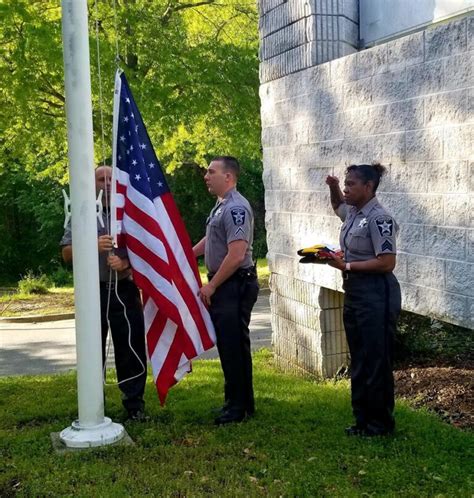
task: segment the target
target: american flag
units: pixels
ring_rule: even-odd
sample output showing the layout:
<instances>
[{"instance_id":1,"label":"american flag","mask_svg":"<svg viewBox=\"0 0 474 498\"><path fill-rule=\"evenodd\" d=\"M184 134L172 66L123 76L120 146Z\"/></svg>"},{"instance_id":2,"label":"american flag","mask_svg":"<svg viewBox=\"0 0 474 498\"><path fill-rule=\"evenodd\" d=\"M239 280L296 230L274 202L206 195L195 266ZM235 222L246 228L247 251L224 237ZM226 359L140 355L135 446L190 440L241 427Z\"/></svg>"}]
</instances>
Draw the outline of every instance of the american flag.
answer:
<instances>
[{"instance_id":1,"label":"american flag","mask_svg":"<svg viewBox=\"0 0 474 498\"><path fill-rule=\"evenodd\" d=\"M142 291L148 352L160 401L164 405L169 388L190 371L190 361L215 345L215 333L208 311L197 296L201 283L200 277L190 240L173 198L124 74L119 70L115 77L112 201L112 234L120 246L126 246L135 281Z\"/></svg>"}]
</instances>

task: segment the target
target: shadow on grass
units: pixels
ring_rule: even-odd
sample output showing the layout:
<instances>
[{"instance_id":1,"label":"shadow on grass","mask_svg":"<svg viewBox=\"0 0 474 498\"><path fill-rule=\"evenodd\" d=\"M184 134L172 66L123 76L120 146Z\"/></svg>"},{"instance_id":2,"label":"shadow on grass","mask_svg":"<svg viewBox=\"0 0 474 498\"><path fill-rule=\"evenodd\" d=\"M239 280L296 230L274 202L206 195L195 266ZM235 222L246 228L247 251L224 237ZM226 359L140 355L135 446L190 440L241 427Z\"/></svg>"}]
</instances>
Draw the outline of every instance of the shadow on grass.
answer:
<instances>
[{"instance_id":1,"label":"shadow on grass","mask_svg":"<svg viewBox=\"0 0 474 498\"><path fill-rule=\"evenodd\" d=\"M396 495L400 496L469 495L472 490L472 460L473 434L450 427L424 411L415 411L403 404L397 404L397 431L394 437L369 439L347 438L342 429L351 422L348 382L318 383L278 372L272 367L270 352L260 352L255 355L255 383L257 414L242 424L223 427L214 427L212 410L222 404L222 376L218 361L200 361L194 363L194 372L171 390L166 407L160 408L150 377L146 394L148 422L124 422L125 427L135 442L136 447L111 447L75 454L55 455L48 434L67 427L77 415L76 381L74 373L55 376L29 377L0 378L0 437L4 471L0 473L0 495L7 496L17 492L27 495L61 495L140 496L148 494L158 496L322 496ZM118 387L110 386L106 388L106 414L116 421L124 420Z\"/></svg>"}]
</instances>

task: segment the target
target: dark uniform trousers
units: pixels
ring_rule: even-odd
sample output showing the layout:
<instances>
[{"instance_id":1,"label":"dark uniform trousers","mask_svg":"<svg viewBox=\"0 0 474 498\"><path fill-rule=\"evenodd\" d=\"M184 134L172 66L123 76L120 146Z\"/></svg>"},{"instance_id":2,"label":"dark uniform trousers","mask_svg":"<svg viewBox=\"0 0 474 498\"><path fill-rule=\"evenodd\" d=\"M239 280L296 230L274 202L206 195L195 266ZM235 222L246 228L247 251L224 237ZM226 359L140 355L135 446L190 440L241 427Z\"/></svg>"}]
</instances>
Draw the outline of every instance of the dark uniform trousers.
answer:
<instances>
[{"instance_id":1,"label":"dark uniform trousers","mask_svg":"<svg viewBox=\"0 0 474 498\"><path fill-rule=\"evenodd\" d=\"M240 270L218 287L211 299L210 313L216 332L217 346L225 381L225 408L233 410L244 410L251 414L254 410L254 400L252 376L252 363L249 330L249 325L252 309L257 299L259 288L254 269L250 271Z\"/></svg>"},{"instance_id":2,"label":"dark uniform trousers","mask_svg":"<svg viewBox=\"0 0 474 498\"><path fill-rule=\"evenodd\" d=\"M134 377L144 369L130 347L136 352L145 368L145 372L133 379L120 384L119 387L123 394L122 403L127 410L143 410L144 406L143 398L146 381L146 372L147 360L145 346L145 339L144 322L141 299L138 289L132 280L128 279L118 280L117 292L125 307L131 330L129 346L129 329L124 312L124 308L117 298L115 288L115 282L111 283L109 310L108 314L110 323L110 327L114 348L116 369L118 381ZM105 362L105 352L108 327L107 318L107 304L109 292L109 282L100 282L101 313L102 348L103 362Z\"/></svg>"},{"instance_id":3,"label":"dark uniform trousers","mask_svg":"<svg viewBox=\"0 0 474 498\"><path fill-rule=\"evenodd\" d=\"M392 431L394 427L394 385L392 365L393 359L393 342L401 306L400 285L393 274L357 273L345 272L343 286L345 293L343 319L351 357L351 387L353 412L357 424L376 431Z\"/></svg>"}]
</instances>

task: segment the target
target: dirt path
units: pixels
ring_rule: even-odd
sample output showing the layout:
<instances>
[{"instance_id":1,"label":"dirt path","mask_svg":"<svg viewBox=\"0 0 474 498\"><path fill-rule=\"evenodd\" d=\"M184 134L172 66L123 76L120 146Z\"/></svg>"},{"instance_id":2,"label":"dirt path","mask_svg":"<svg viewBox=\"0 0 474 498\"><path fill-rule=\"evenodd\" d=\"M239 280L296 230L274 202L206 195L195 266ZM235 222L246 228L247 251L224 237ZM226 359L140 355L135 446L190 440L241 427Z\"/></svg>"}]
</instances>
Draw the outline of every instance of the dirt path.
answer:
<instances>
[{"instance_id":1,"label":"dirt path","mask_svg":"<svg viewBox=\"0 0 474 498\"><path fill-rule=\"evenodd\" d=\"M8 297L3 297L0 303L0 317L37 315L49 315L53 314L74 312L74 295L70 292L52 292L47 294L31 296L20 299L9 300Z\"/></svg>"}]
</instances>

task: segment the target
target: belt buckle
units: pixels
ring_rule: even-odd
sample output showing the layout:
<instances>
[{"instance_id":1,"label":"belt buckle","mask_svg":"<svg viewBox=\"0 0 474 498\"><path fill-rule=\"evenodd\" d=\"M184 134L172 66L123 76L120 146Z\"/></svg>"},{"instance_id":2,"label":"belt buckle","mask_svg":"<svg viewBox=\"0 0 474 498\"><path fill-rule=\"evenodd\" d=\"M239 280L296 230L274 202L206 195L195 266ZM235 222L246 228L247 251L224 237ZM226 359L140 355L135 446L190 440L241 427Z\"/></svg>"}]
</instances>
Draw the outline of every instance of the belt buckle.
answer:
<instances>
[{"instance_id":1,"label":"belt buckle","mask_svg":"<svg viewBox=\"0 0 474 498\"><path fill-rule=\"evenodd\" d=\"M109 281L105 282L105 286L106 290L114 290L115 288L115 282L107 282Z\"/></svg>"}]
</instances>

